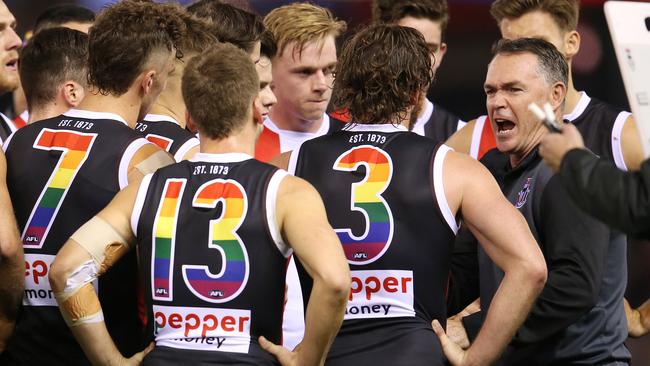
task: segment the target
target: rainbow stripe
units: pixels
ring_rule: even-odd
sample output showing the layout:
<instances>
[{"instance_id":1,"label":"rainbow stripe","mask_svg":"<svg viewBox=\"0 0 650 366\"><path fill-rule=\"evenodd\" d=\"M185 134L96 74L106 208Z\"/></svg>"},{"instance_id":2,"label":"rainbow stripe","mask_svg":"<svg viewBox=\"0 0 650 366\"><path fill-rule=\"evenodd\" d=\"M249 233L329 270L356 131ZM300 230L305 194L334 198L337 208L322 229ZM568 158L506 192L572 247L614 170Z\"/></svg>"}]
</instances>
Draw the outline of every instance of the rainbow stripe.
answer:
<instances>
[{"instance_id":1,"label":"rainbow stripe","mask_svg":"<svg viewBox=\"0 0 650 366\"><path fill-rule=\"evenodd\" d=\"M153 280L152 297L157 300L171 301L173 298L173 273L172 269L174 260L175 240L175 234L177 223L178 213L182 196L186 183L186 179L168 179L165 183L161 200L154 224L154 232L152 254L152 264Z\"/></svg>"},{"instance_id":2,"label":"rainbow stripe","mask_svg":"<svg viewBox=\"0 0 650 366\"><path fill-rule=\"evenodd\" d=\"M392 178L392 160L386 152L374 146L364 145L349 150L342 154L333 165L334 170L351 171L357 171L360 165L364 165L366 169L366 175L362 181L352 184L351 203L351 210L363 212L367 218L367 225L366 232L360 237L355 236L349 228L335 230L341 242L348 261L353 264L367 264L379 258L388 248L392 239L393 229L393 220L390 208L381 195L387 188Z\"/></svg>"},{"instance_id":3,"label":"rainbow stripe","mask_svg":"<svg viewBox=\"0 0 650 366\"><path fill-rule=\"evenodd\" d=\"M193 199L193 206L205 208L216 208L218 202L222 202L223 207L221 217L210 221L210 236L208 246L213 249L218 249L222 255L222 268L219 274L211 274L207 265L183 265L183 277L188 288L198 297L209 302L220 303L228 301L237 296L244 289L249 273L249 262L245 246L236 232L243 222L247 212L247 197L244 189L238 182L231 180L215 179L201 186Z\"/></svg>"},{"instance_id":4,"label":"rainbow stripe","mask_svg":"<svg viewBox=\"0 0 650 366\"><path fill-rule=\"evenodd\" d=\"M89 154L97 134L83 133L74 131L62 130L43 129L32 146L37 149L49 151L54 150L63 151L57 163L33 209L22 236L22 240L24 248L37 249L42 248L50 228L65 197L76 175L86 160Z\"/></svg>"}]
</instances>

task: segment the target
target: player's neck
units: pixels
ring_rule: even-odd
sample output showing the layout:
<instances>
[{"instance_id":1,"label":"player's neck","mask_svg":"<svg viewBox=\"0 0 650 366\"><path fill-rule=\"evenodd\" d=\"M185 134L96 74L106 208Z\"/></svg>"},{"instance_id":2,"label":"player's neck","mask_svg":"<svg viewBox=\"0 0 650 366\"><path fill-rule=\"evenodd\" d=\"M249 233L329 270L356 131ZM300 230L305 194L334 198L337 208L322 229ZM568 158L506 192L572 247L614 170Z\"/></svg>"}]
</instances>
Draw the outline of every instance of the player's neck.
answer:
<instances>
[{"instance_id":1,"label":"player's neck","mask_svg":"<svg viewBox=\"0 0 650 366\"><path fill-rule=\"evenodd\" d=\"M186 127L185 111L185 107L183 103L182 109L179 105L175 108L170 106L162 101L161 102L157 101L150 109L149 114L154 114L165 115L174 118L179 124L182 129Z\"/></svg>"},{"instance_id":2,"label":"player's neck","mask_svg":"<svg viewBox=\"0 0 650 366\"><path fill-rule=\"evenodd\" d=\"M569 74L567 86L567 94L565 100L564 114L570 114L575 108L579 101L581 96L580 92L575 89L573 82L571 68L569 68Z\"/></svg>"},{"instance_id":3,"label":"player's neck","mask_svg":"<svg viewBox=\"0 0 650 366\"><path fill-rule=\"evenodd\" d=\"M69 109L68 105L62 105L58 103L54 102L55 103L48 103L42 106L33 106L29 112L29 118L27 122L30 124L34 122L43 120L55 117L60 115L64 113Z\"/></svg>"},{"instance_id":4,"label":"player's neck","mask_svg":"<svg viewBox=\"0 0 650 366\"><path fill-rule=\"evenodd\" d=\"M298 132L315 133L319 131L323 122L324 116L316 120L305 120L298 117L288 111L278 104L276 104L271 110L269 117L277 127L283 130L286 130Z\"/></svg>"},{"instance_id":5,"label":"player's neck","mask_svg":"<svg viewBox=\"0 0 650 366\"><path fill-rule=\"evenodd\" d=\"M134 128L135 124L137 123L142 101L140 98L133 98L128 90L124 95L116 96L110 94L104 95L92 91L87 94L77 108L84 110L117 114L124 119L131 128Z\"/></svg>"},{"instance_id":6,"label":"player's neck","mask_svg":"<svg viewBox=\"0 0 650 366\"><path fill-rule=\"evenodd\" d=\"M232 153L244 153L254 157L255 149L255 143L257 135L253 128L245 127L239 131L225 138L219 139L217 140L209 138L200 132L199 131L200 149L201 153L221 154Z\"/></svg>"}]
</instances>

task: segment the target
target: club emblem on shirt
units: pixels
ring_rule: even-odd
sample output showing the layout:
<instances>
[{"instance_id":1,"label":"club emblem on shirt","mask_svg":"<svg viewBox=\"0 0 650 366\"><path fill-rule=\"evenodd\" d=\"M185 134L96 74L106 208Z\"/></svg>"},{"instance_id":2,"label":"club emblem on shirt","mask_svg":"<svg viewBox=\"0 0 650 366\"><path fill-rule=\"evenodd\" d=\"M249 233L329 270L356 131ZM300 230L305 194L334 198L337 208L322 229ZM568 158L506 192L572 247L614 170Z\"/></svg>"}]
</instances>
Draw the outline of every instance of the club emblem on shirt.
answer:
<instances>
[{"instance_id":1,"label":"club emblem on shirt","mask_svg":"<svg viewBox=\"0 0 650 366\"><path fill-rule=\"evenodd\" d=\"M525 183L521 191L519 191L516 203L515 204L516 208L521 208L526 203L530 190L532 183L533 178L527 178Z\"/></svg>"}]
</instances>

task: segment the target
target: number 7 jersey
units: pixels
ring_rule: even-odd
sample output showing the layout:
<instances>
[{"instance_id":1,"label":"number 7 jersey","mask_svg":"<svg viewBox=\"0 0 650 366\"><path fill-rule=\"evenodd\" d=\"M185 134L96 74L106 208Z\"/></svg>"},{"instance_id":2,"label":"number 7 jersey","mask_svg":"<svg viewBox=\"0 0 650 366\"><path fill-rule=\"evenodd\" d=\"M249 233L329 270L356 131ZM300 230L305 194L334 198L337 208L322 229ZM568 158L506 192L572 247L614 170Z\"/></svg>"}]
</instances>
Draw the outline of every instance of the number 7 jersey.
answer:
<instances>
[{"instance_id":1,"label":"number 7 jersey","mask_svg":"<svg viewBox=\"0 0 650 366\"><path fill-rule=\"evenodd\" d=\"M23 310L18 320L14 337L7 351L10 364L86 365L88 361L61 316L48 280L49 267L58 251L77 229L106 206L120 189L127 185L127 172L129 163L134 153L147 142L118 115L73 109L60 116L25 126L11 135L4 146L7 159L7 181L25 252L25 292L23 300ZM103 306L106 323L120 350L125 354L131 354L140 348L142 326L137 315L137 297L136 257L131 253L121 260L112 271L98 282L98 293Z\"/></svg>"},{"instance_id":2,"label":"number 7 jersey","mask_svg":"<svg viewBox=\"0 0 650 366\"><path fill-rule=\"evenodd\" d=\"M236 362L256 364L273 364L274 358L260 348L257 339L261 334L273 342L280 343L286 266L290 250L282 241L275 219L276 194L281 181L287 173L244 154L199 154L191 161L185 161L162 169L144 179L139 190L133 213L132 225L138 241L138 249L150 327L149 331L155 339L156 347L145 361L155 364L202 364L206 362Z\"/></svg>"}]
</instances>

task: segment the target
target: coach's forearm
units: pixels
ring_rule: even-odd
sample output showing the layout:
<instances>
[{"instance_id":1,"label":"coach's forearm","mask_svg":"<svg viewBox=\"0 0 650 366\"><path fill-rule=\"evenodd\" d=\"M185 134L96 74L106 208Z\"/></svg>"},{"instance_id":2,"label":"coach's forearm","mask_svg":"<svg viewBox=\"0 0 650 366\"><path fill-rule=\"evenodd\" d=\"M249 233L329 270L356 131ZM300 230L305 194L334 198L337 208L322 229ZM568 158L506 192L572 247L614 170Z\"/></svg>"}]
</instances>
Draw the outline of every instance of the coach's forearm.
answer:
<instances>
[{"instance_id":1,"label":"coach's forearm","mask_svg":"<svg viewBox=\"0 0 650 366\"><path fill-rule=\"evenodd\" d=\"M322 365L329 349L342 323L350 287L350 281L348 275L347 280L343 279L336 283L329 281L314 279L314 284L311 292L310 299L306 312L305 331L303 341L301 342L299 351L302 364L309 365Z\"/></svg>"},{"instance_id":2,"label":"coach's forearm","mask_svg":"<svg viewBox=\"0 0 650 366\"><path fill-rule=\"evenodd\" d=\"M542 266L535 266L522 262L512 266L506 270L505 275L491 303L483 325L474 342L468 350L467 356L468 364L475 365L490 365L498 358L526 318L536 298L543 288L546 277L546 268ZM481 359L474 355L481 355Z\"/></svg>"}]
</instances>

